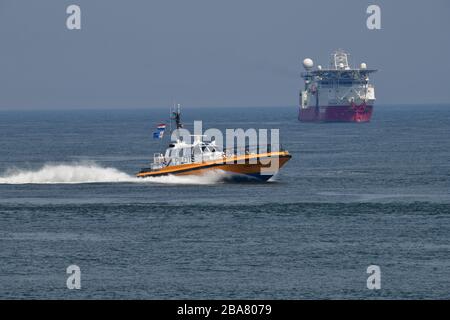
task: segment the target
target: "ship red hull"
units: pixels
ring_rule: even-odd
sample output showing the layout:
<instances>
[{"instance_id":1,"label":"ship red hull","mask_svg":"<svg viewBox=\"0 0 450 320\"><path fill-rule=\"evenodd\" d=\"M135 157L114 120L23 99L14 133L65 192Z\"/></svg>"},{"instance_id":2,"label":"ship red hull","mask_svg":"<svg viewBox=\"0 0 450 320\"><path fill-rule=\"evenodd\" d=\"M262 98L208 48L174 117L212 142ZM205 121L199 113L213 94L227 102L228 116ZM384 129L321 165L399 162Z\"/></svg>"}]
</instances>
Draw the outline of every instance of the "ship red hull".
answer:
<instances>
[{"instance_id":1,"label":"ship red hull","mask_svg":"<svg viewBox=\"0 0 450 320\"><path fill-rule=\"evenodd\" d=\"M299 113L299 120L305 122L369 122L371 118L373 110L373 106L363 104L358 106L354 105L340 106L326 106L316 107L300 108Z\"/></svg>"}]
</instances>

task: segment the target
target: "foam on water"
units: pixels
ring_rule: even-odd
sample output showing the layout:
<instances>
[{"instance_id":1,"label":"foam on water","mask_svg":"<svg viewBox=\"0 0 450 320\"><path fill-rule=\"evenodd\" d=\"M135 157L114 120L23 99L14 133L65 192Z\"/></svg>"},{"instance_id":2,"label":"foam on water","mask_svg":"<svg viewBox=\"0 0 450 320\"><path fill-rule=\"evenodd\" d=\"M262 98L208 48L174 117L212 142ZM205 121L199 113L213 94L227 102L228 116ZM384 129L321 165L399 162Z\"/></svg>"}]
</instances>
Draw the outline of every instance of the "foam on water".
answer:
<instances>
[{"instance_id":1,"label":"foam on water","mask_svg":"<svg viewBox=\"0 0 450 320\"><path fill-rule=\"evenodd\" d=\"M171 175L159 177L152 177L143 179L132 176L115 168L109 167L102 167L94 163L75 163L71 164L46 164L38 170L10 169L0 176L0 184L73 184L96 183L149 183L172 184L214 184L223 180L224 176L224 172L216 171L200 176L184 176L180 177Z\"/></svg>"}]
</instances>

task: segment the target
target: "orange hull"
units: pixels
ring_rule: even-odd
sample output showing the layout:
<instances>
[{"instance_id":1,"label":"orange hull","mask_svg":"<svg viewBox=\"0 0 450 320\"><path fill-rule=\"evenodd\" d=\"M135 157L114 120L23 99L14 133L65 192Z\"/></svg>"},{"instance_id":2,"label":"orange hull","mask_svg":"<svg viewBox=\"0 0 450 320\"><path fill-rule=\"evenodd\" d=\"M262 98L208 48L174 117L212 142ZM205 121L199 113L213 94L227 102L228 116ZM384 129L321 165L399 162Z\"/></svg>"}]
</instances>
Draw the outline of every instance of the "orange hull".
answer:
<instances>
[{"instance_id":1,"label":"orange hull","mask_svg":"<svg viewBox=\"0 0 450 320\"><path fill-rule=\"evenodd\" d=\"M137 174L137 177L145 178L146 177L154 177L168 175L204 175L211 171L218 170L233 174L255 178L259 180L269 180L292 156L287 152L283 151L281 152L274 152L262 154L235 156L219 160L208 161L201 163L186 164L166 167L160 170L150 171L144 171Z\"/></svg>"}]
</instances>

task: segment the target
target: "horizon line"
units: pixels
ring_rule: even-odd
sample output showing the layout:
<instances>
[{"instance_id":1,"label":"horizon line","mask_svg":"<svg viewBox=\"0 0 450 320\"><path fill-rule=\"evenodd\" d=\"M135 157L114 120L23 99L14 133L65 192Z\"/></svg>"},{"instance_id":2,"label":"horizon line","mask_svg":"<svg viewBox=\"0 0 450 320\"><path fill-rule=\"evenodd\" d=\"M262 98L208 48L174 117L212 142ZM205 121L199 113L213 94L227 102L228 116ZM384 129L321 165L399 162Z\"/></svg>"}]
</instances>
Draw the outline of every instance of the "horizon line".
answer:
<instances>
[{"instance_id":1,"label":"horizon line","mask_svg":"<svg viewBox=\"0 0 450 320\"><path fill-rule=\"evenodd\" d=\"M114 107L104 106L106 107L70 107L66 108L62 107L17 107L13 108L7 107L0 107L0 111L88 111L121 110L148 110L153 109L158 110L170 108L171 104L166 106L152 106ZM195 109L223 109L228 108L232 109L253 108L298 108L298 105L265 105L256 106L258 105L246 106L201 106L185 105L181 104L184 108ZM433 103L426 102L422 103L388 103L376 104L374 108L383 107L414 107L427 105L438 106L450 106L450 102L435 102Z\"/></svg>"}]
</instances>

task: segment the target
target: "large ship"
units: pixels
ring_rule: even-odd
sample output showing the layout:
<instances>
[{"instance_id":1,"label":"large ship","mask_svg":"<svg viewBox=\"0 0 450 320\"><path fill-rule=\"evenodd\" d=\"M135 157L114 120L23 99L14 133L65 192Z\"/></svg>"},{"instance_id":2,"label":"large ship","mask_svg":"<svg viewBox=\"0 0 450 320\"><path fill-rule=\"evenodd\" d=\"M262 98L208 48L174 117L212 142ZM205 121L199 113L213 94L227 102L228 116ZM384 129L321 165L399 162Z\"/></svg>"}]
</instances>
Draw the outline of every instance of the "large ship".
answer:
<instances>
[{"instance_id":1,"label":"large ship","mask_svg":"<svg viewBox=\"0 0 450 320\"><path fill-rule=\"evenodd\" d=\"M308 58L303 61L303 65L306 70L301 75L304 80L304 88L300 93L300 97L299 120L307 122L369 122L372 115L375 98L375 89L373 85L369 83L369 75L377 71L374 69L368 69L366 63L361 63L359 68L352 68L349 64L349 54L341 49L332 54L330 68L323 68L319 65L315 69L313 59Z\"/></svg>"}]
</instances>

